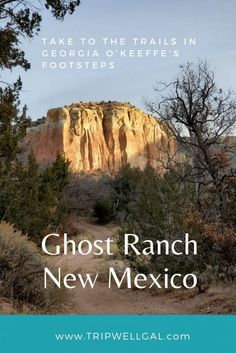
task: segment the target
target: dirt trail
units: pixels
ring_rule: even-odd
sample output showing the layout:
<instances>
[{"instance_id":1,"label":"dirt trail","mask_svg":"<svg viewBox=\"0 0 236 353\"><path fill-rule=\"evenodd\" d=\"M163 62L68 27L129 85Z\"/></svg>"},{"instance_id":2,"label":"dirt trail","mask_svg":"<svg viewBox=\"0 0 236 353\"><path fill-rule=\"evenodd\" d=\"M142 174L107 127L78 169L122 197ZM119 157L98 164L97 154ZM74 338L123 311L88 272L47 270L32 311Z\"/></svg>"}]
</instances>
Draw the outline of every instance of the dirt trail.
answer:
<instances>
[{"instance_id":1,"label":"dirt trail","mask_svg":"<svg viewBox=\"0 0 236 353\"><path fill-rule=\"evenodd\" d=\"M148 289L142 290L120 289L116 287L109 289L108 283L104 283L98 280L95 285L94 289L86 287L84 290L79 284L75 289L71 289L71 295L69 299L70 303L66 307L66 313L83 314L169 314L190 313L191 309L186 303L186 301L179 301L170 294L159 296L152 296ZM90 255L85 256L68 255L62 256L57 264L63 267L76 273L88 273L93 274L98 272L101 267L103 259ZM104 226L89 223L83 219L79 224L79 228L81 231L91 235L96 239L105 239L112 236L115 230L115 226Z\"/></svg>"}]
</instances>

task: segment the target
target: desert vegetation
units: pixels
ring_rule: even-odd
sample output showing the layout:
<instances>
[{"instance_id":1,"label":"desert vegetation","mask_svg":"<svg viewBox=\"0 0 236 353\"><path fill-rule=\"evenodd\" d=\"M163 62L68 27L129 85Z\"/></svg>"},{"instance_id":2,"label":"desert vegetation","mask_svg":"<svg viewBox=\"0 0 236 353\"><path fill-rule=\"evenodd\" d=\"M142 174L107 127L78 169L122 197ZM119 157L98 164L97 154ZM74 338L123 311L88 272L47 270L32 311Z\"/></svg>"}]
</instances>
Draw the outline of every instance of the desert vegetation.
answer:
<instances>
[{"instance_id":1,"label":"desert vegetation","mask_svg":"<svg viewBox=\"0 0 236 353\"><path fill-rule=\"evenodd\" d=\"M236 275L235 259L236 253L236 187L234 131L236 106L231 93L224 93L216 88L213 74L205 62L196 64L188 64L182 67L177 80L173 82L174 88L165 96L158 96L161 102L153 104L148 102L149 109L158 116L163 127L171 137L175 136L178 142L176 154L169 156L161 162L166 170L160 175L150 165L143 170L127 165L123 166L117 174L112 176L106 175L69 174L69 162L59 155L51 166L43 169L38 165L32 151L25 162L21 160L20 142L30 120L24 115L20 115L19 120L11 120L4 112L5 107L11 107L13 116L18 116L18 93L12 96L11 87L1 91L2 120L9 119L1 127L0 201L1 233L1 271L0 294L15 303L24 303L39 311L51 311L66 298L62 291L60 295L52 287L46 294L42 287L42 269L46 260L40 253L38 246L41 242L43 236L51 231L66 232L74 239L82 239L84 232L79 230L80 219L85 218L90 222L96 222L101 226L112 223L119 227L115 240L116 254L114 259L101 259L99 265L102 269L101 281L106 280L106 270L110 261L120 268L124 268L124 264L130 266L135 273L160 273L167 267L170 275L180 271L183 275L192 272L198 276L198 294L220 286L230 292L229 287L234 286ZM139 235L140 240L164 240L173 241L188 233L198 244L198 255L176 257L172 255L148 256L138 256L131 252L127 256L123 255L123 233L134 233ZM88 232L85 237L92 237ZM227 313L231 310L227 305Z\"/></svg>"},{"instance_id":2,"label":"desert vegetation","mask_svg":"<svg viewBox=\"0 0 236 353\"><path fill-rule=\"evenodd\" d=\"M62 156L58 156L53 165L41 173L32 152L29 156L27 161L22 161L20 142L26 132L26 128L32 124L31 120L27 113L27 107L21 105L20 98L22 83L20 76L15 82L5 82L1 73L0 80L0 258L0 294L14 303L30 305L41 310L48 310L53 308L53 303L56 298L59 304L63 292L59 293L54 292L51 298L49 291L47 295L42 287L42 271L44 262L35 244L39 244L42 236L46 231L60 223L65 210L60 195L66 184L68 172L68 162L64 160ZM15 68L20 68L26 70L30 70L30 63L21 47L22 38L31 39L39 33L42 19L39 9L42 5L51 12L54 18L62 21L67 14L72 14L81 1L52 1L48 0L43 2L10 0L12 1L1 1L0 6L0 71L11 71Z\"/></svg>"},{"instance_id":3,"label":"desert vegetation","mask_svg":"<svg viewBox=\"0 0 236 353\"><path fill-rule=\"evenodd\" d=\"M20 312L27 309L29 313L32 312L52 312L60 307L60 309L65 300L65 292L62 288L62 291L51 286L46 292L43 286L43 274L46 261L40 253L39 249L34 242L31 241L18 230L15 229L12 225L2 222L0 226L0 296L9 299L16 311Z\"/></svg>"},{"instance_id":4,"label":"desert vegetation","mask_svg":"<svg viewBox=\"0 0 236 353\"><path fill-rule=\"evenodd\" d=\"M116 254L114 259L102 259L102 268L106 269L109 261L116 261L116 265L121 269L125 263L138 273L159 273L167 266L170 272L196 272L198 279L198 294L208 290L210 294L216 288L235 288L236 270L235 262L236 252L236 189L235 142L236 102L233 93L217 87L214 74L205 61L181 66L179 73L174 81L156 86L154 102L146 102L147 110L155 116L170 137L176 139L178 146L176 153L161 161L165 170L164 175L158 175L149 165L143 170L126 165L114 176L94 175L70 175L69 170L69 162L59 155L51 166L42 170L36 161L32 151L29 155L27 161L22 161L21 141L25 134L28 126L34 125L27 113L27 107L22 107L20 100L22 85L20 77L15 83L1 81L0 94L0 296L5 298L22 310L25 305L30 312L45 312L62 311L57 307L68 298L64 291L49 288L46 292L43 288L42 272L46 262L39 249L42 238L52 230L66 231L76 239L91 238L91 234L79 230L80 218L86 218L88 222L97 221L101 230L103 225L113 223L119 227L116 238ZM3 1L0 5L0 18L4 20L0 27L0 70L11 70L16 67L30 70L30 64L20 46L20 39L24 36L32 39L40 29L41 18L32 1ZM123 233L137 233L141 241L147 239L172 241L187 233L198 242L198 256L174 256L138 257L131 253L124 258L123 253ZM72 14L81 1L47 1L42 2L56 19L62 20L67 13ZM228 313L234 305L229 301ZM205 308L200 308L200 312L206 312ZM218 297L213 300L223 300Z\"/></svg>"},{"instance_id":5,"label":"desert vegetation","mask_svg":"<svg viewBox=\"0 0 236 353\"><path fill-rule=\"evenodd\" d=\"M158 258L141 258L131 254L126 259L135 270L142 272L159 271L166 267L175 273L178 269L185 273L189 271L198 273L198 288L200 293L213 284L223 282L234 283L236 276L235 258L236 254L235 191L236 183L236 172L234 160L235 150L233 135L236 121L236 102L233 94L217 88L214 75L205 61L194 64L188 63L180 68L180 72L175 81L168 84L163 83L155 89L157 96L155 103L148 102L147 106L150 111L158 116L167 132L170 136L174 136L178 142L178 149L175 156L169 156L163 163L166 171L163 176L157 175L151 167L142 170L128 166L121 169L119 173L111 182L113 188L110 196L96 202L94 206L95 215L102 222L115 219L121 222L121 230L118 244L122 254L124 232L139 234L140 239L165 239L171 241L188 232L198 243L198 256L176 258L175 256L162 256Z\"/></svg>"}]
</instances>

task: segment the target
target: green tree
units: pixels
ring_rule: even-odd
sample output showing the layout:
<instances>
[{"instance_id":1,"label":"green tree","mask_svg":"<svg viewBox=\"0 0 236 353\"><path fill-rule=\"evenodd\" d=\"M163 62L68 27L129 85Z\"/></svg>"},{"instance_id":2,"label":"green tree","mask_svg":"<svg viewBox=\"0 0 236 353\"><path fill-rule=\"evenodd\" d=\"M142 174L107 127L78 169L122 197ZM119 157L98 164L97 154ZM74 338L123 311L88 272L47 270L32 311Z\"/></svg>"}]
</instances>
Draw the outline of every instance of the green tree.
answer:
<instances>
[{"instance_id":1,"label":"green tree","mask_svg":"<svg viewBox=\"0 0 236 353\"><path fill-rule=\"evenodd\" d=\"M41 238L48 230L57 225L60 221L61 211L63 207L60 196L67 183L68 173L68 162L58 157L54 164L44 172L40 174L38 168L35 158L32 151L28 158L28 162L25 167L18 163L12 170L12 174L4 178L0 179L1 184L0 195L1 200L0 209L0 215L1 219L13 224L25 234L28 234L35 242L40 242Z\"/></svg>"},{"instance_id":2,"label":"green tree","mask_svg":"<svg viewBox=\"0 0 236 353\"><path fill-rule=\"evenodd\" d=\"M40 7L42 3L46 9L50 11L57 20L63 20L66 14L72 14L79 5L81 0L47 0L40 2L41 1L19 0L0 0L0 18L1 22L0 29L0 69L12 69L13 67L20 66L27 71L30 67L30 64L25 57L25 53L20 47L20 42L22 37L33 38L40 30L40 26L42 19L40 12Z\"/></svg>"},{"instance_id":3,"label":"green tree","mask_svg":"<svg viewBox=\"0 0 236 353\"><path fill-rule=\"evenodd\" d=\"M138 190L137 186L141 179L143 174L140 168L133 168L128 164L120 169L119 173L116 175L112 184L115 192L114 199L115 197L115 211L123 211L127 216L130 208L135 201L137 197L137 190Z\"/></svg>"},{"instance_id":4,"label":"green tree","mask_svg":"<svg viewBox=\"0 0 236 353\"><path fill-rule=\"evenodd\" d=\"M40 183L38 172L38 167L33 153L31 153L28 158L28 165L24 168L19 166L15 171L14 175L10 176L8 181L11 186L11 191L7 188L5 192L7 202L4 217L9 223L13 224L25 234L28 234L36 238L36 234L40 234L42 230L45 221L42 216L41 207L39 203Z\"/></svg>"},{"instance_id":5,"label":"green tree","mask_svg":"<svg viewBox=\"0 0 236 353\"><path fill-rule=\"evenodd\" d=\"M93 207L94 211L94 215L98 220L101 223L106 223L112 220L114 216L114 203L112 199L112 198L107 197L107 198L100 199L96 201Z\"/></svg>"},{"instance_id":6,"label":"green tree","mask_svg":"<svg viewBox=\"0 0 236 353\"><path fill-rule=\"evenodd\" d=\"M197 255L179 256L162 254L158 256L137 256L134 251L130 251L125 258L133 269L138 272L145 273L161 273L165 268L169 268L169 274L180 273L184 274L192 272L195 272L198 277L198 287L200 292L208 286L211 281L230 281L235 280L235 254L236 241L234 227L228 227L226 236L222 237L218 227L214 224L204 224L204 216L197 209L197 199L194 184L185 179L186 172L174 168L169 170L162 176L157 175L152 168L147 168L143 171L139 171L140 176L133 190L132 201L128 201L128 214L125 221L122 222L118 245L122 257L124 253L124 233L131 233L139 235L140 242L137 246L140 252L144 248L143 241L147 240L172 242L183 237L185 233L189 233L191 239L196 239L198 246L198 251ZM235 179L232 179L228 189L227 197L228 203L228 212L231 219L231 224L235 223ZM130 178L133 183L132 173L122 175L123 181ZM131 182L128 180L122 184L126 187ZM182 245L177 249L184 252ZM182 172L184 177L180 178Z\"/></svg>"},{"instance_id":7,"label":"green tree","mask_svg":"<svg viewBox=\"0 0 236 353\"><path fill-rule=\"evenodd\" d=\"M146 240L165 240L172 241L182 236L187 232L191 232L196 234L198 229L196 229L190 224L186 225L186 218L192 215L196 206L194 196L194 190L191 184L181 183L176 178L175 173L171 171L165 173L163 177L156 174L153 168L148 167L141 173L139 181L134 192L134 198L132 203L132 207L129 207L129 214L126 221L123 225L122 234L119 241L119 245L122 254L123 250L123 233L137 233L141 241ZM165 266L170 268L176 266L176 258L164 257L159 258L157 263L155 256L150 259L139 257L134 253L131 252L127 258L135 269L139 271L144 271L148 272L152 270L163 269Z\"/></svg>"},{"instance_id":8,"label":"green tree","mask_svg":"<svg viewBox=\"0 0 236 353\"><path fill-rule=\"evenodd\" d=\"M26 128L30 123L30 119L26 117L27 110L25 106L21 111L19 97L22 86L20 78L13 84L0 81L6 88L0 87L0 218L12 223L19 229L36 239L42 234L45 229L58 220L56 213L60 203L60 194L65 185L68 172L68 163L59 156L51 168L42 175L39 174L38 167L33 154L29 155L27 166L23 167L17 158L20 151L19 142L26 132ZM55 19L63 20L66 14L72 14L80 3L80 0L47 0L43 1L17 0L0 0L0 70L11 70L16 67L20 67L27 71L30 65L21 46L21 38L27 38L31 39L39 32L42 19L39 7L43 4L46 9L50 11Z\"/></svg>"},{"instance_id":9,"label":"green tree","mask_svg":"<svg viewBox=\"0 0 236 353\"><path fill-rule=\"evenodd\" d=\"M63 157L62 155L58 154L55 161L53 163L51 167L47 168L43 176L43 183L45 184L45 188L49 184L52 189L52 190L58 194L63 191L64 188L67 184L69 175L68 170L70 162Z\"/></svg>"},{"instance_id":10,"label":"green tree","mask_svg":"<svg viewBox=\"0 0 236 353\"><path fill-rule=\"evenodd\" d=\"M27 109L25 106L21 112L19 108L20 103L19 99L19 95L22 85L21 81L19 78L16 83L12 86L8 86L4 89L0 87L0 158L1 170L9 169L11 164L16 158L17 154L19 151L19 140L24 136L26 129L30 122L30 119L26 117Z\"/></svg>"}]
</instances>

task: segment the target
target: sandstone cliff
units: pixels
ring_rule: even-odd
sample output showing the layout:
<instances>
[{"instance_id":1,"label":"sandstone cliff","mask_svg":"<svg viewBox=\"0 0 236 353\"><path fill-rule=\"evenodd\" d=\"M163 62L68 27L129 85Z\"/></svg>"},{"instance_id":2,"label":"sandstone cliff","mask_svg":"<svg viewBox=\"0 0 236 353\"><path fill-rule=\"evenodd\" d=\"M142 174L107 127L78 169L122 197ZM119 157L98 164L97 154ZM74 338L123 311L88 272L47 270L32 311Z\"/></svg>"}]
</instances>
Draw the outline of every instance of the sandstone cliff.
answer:
<instances>
[{"instance_id":1,"label":"sandstone cliff","mask_svg":"<svg viewBox=\"0 0 236 353\"><path fill-rule=\"evenodd\" d=\"M162 164L160 160L164 161L166 158L165 150L173 154L176 148L174 139L168 137L157 120L153 116L146 114L141 110L127 103L109 102L91 103L80 103L49 110L45 121L36 126L29 129L23 143L26 154L32 149L38 162L43 166L49 165L56 157L57 153L63 153L65 157L71 161L70 167L73 172L94 172L101 171L112 174L120 169L120 167L128 163L133 166L137 166L143 169L147 164L151 165L160 172L162 171Z\"/></svg>"}]
</instances>

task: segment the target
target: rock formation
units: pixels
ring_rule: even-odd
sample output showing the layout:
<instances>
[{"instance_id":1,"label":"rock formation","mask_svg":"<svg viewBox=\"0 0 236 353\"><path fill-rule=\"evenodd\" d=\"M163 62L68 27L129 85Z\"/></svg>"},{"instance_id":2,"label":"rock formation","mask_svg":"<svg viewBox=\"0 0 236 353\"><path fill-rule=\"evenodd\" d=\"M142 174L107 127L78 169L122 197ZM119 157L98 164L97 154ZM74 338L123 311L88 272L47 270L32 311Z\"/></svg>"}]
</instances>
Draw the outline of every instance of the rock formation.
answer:
<instances>
[{"instance_id":1,"label":"rock formation","mask_svg":"<svg viewBox=\"0 0 236 353\"><path fill-rule=\"evenodd\" d=\"M128 103L109 102L93 103L94 102L84 103L82 102L61 108L50 109L45 120L36 126L29 128L23 143L25 153L27 153L32 149L40 166L47 166L55 160L57 153L62 153L66 158L70 160L70 167L72 172L90 172L92 173L100 171L107 173L112 174L118 171L120 167L128 163L133 166L137 166L143 169L146 165L151 165L160 172L163 171L163 163L167 157L166 152L174 154L176 147L175 139L169 137L161 126L157 119Z\"/></svg>"}]
</instances>

